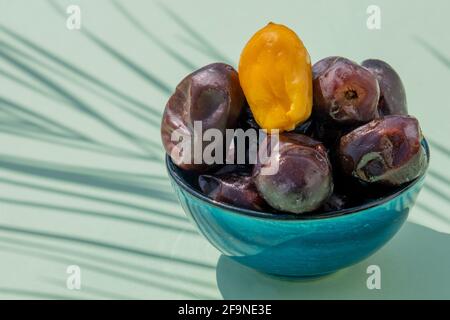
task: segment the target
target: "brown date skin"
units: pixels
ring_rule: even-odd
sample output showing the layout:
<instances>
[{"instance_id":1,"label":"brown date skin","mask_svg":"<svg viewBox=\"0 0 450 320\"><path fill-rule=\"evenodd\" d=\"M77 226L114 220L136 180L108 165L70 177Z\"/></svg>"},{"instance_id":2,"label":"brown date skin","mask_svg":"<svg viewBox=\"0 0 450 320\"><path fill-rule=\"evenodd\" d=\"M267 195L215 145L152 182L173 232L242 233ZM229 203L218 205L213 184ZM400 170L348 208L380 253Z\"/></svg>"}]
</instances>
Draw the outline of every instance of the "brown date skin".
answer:
<instances>
[{"instance_id":1,"label":"brown date skin","mask_svg":"<svg viewBox=\"0 0 450 320\"><path fill-rule=\"evenodd\" d=\"M312 69L313 75L313 79L315 79L321 75L324 72L333 64L338 60L341 59L346 59L338 56L331 56L322 59L318 61L313 65Z\"/></svg>"},{"instance_id":2,"label":"brown date skin","mask_svg":"<svg viewBox=\"0 0 450 320\"><path fill-rule=\"evenodd\" d=\"M362 66L370 70L377 78L380 89L380 98L378 104L378 108L381 115L408 115L406 95L404 87L400 77L398 74L390 65L383 61L375 59L369 59L362 62Z\"/></svg>"},{"instance_id":3,"label":"brown date skin","mask_svg":"<svg viewBox=\"0 0 450 320\"><path fill-rule=\"evenodd\" d=\"M315 118L328 123L342 126L351 125L361 125L379 117L377 106L379 98L379 86L376 77L367 69L350 60L340 57L330 57L319 61L313 67L313 91L314 113Z\"/></svg>"},{"instance_id":4,"label":"brown date skin","mask_svg":"<svg viewBox=\"0 0 450 320\"><path fill-rule=\"evenodd\" d=\"M259 194L253 182L253 178L250 176L244 176L236 174L227 174L223 175L200 175L198 179L199 186L203 193L213 200L237 206L237 207L255 210L263 210L268 207L265 201Z\"/></svg>"},{"instance_id":5,"label":"brown date skin","mask_svg":"<svg viewBox=\"0 0 450 320\"><path fill-rule=\"evenodd\" d=\"M278 155L274 152L269 156L269 160L263 163L259 161L255 166L253 174L255 180L255 184L260 194L270 206L282 212L289 212L299 214L310 212L320 207L331 194L333 189L332 172L326 149L321 143L307 136L294 133L283 133L279 135L279 151ZM272 162L270 161L278 161L279 167L277 173L270 175L262 175L260 170ZM266 139L270 142L271 138L269 134Z\"/></svg>"},{"instance_id":6,"label":"brown date skin","mask_svg":"<svg viewBox=\"0 0 450 320\"><path fill-rule=\"evenodd\" d=\"M427 157L421 144L422 134L417 119L411 116L399 115L393 115L378 119L358 128L341 138L339 149L339 157L341 168L344 174L348 176L352 176L362 182L369 184L375 184L391 186L398 186L402 184L413 180L422 174L427 165Z\"/></svg>"},{"instance_id":7,"label":"brown date skin","mask_svg":"<svg viewBox=\"0 0 450 320\"><path fill-rule=\"evenodd\" d=\"M191 148L192 152L191 157L180 149L178 141L171 141L172 131L177 130L187 136L193 137L194 121L201 121L203 131L212 128L218 129L224 134L226 129L235 128L238 118L245 103L245 98L239 83L238 74L231 66L221 63L215 63L206 66L190 74L181 81L167 103L165 109L162 120L161 129L162 142L166 151L172 158L175 164L184 170L206 171L209 166L203 163L195 164L193 152L194 148Z\"/></svg>"}]
</instances>

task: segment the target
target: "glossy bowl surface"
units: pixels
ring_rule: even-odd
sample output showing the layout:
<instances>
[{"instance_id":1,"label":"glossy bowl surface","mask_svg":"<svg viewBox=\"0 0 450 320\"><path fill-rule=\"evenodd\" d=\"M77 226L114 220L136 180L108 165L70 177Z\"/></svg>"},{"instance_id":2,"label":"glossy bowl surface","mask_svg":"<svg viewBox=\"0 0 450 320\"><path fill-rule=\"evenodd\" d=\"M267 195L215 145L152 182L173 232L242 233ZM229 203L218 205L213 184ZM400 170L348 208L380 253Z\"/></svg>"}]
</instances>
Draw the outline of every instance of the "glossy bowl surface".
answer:
<instances>
[{"instance_id":1,"label":"glossy bowl surface","mask_svg":"<svg viewBox=\"0 0 450 320\"><path fill-rule=\"evenodd\" d=\"M254 211L216 202L203 195L189 184L182 171L175 166L167 155L166 164L171 182L185 213L209 242L224 254L247 266L269 274L287 277L313 277L331 273L359 262L376 252L393 237L404 223L424 183L425 174L390 195L363 205L318 216L306 216L287 214L278 214ZM429 164L429 150L427 142L423 139L423 146L427 154Z\"/></svg>"}]
</instances>

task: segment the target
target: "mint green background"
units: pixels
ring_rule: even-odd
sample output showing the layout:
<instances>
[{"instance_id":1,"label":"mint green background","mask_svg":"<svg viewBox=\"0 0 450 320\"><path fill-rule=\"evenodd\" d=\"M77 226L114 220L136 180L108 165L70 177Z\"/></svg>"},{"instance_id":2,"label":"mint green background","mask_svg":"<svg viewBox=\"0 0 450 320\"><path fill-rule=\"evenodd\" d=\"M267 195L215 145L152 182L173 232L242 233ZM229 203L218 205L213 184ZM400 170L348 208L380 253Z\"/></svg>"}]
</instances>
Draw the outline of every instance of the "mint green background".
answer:
<instances>
[{"instance_id":1,"label":"mint green background","mask_svg":"<svg viewBox=\"0 0 450 320\"><path fill-rule=\"evenodd\" d=\"M450 1L237 1L90 1L0 0L0 298L160 298L450 298L450 198L449 194L450 138L450 46L448 40ZM358 61L371 57L384 59L394 66L403 78L408 96L410 113L419 118L424 132L431 144L432 160L426 184L408 222L392 242L368 260L324 279L307 282L279 280L242 267L223 257L192 229L175 199L166 177L159 134L160 115L170 93L182 77L196 68L214 61L227 61L236 67L242 48L251 35L269 21L286 24L297 32L307 46L313 61L331 55L342 55ZM65 25L67 4L79 4L82 11L82 30L70 32ZM82 291L71 291L66 288L66 267L73 264L82 268ZM380 5L382 17L382 30L367 30L366 9L369 4ZM369 264L380 265L382 273L382 290L368 290L366 269Z\"/></svg>"}]
</instances>

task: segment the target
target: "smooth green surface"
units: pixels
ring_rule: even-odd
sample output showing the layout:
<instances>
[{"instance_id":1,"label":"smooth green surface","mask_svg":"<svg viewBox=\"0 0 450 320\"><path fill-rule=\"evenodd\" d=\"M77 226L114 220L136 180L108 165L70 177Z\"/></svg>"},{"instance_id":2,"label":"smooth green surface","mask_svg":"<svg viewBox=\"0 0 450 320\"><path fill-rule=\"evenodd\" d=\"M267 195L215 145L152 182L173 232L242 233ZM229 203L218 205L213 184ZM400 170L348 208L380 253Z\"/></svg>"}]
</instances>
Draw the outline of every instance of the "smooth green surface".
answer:
<instances>
[{"instance_id":1,"label":"smooth green surface","mask_svg":"<svg viewBox=\"0 0 450 320\"><path fill-rule=\"evenodd\" d=\"M345 298L450 298L450 205L450 152L450 120L450 47L448 39L450 2L446 1L236 1L88 1L0 0L0 298ZM384 59L394 66L400 74L407 90L410 113L418 117L431 146L431 165L425 186L407 224L387 246L370 259L327 278L309 282L293 282L268 277L240 266L222 256L195 232L182 213L166 177L159 135L160 114L169 95L180 79L195 68L214 61L227 61L236 66L242 48L251 35L269 21L283 23L295 30L303 40L314 61L329 55L342 55L358 61L373 57ZM81 31L68 31L65 10L68 4L79 4L82 11ZM73 264L82 268L82 291L71 291L66 288L66 267ZM366 267L371 264L380 265L382 273L382 290L366 289ZM382 30L368 30L366 8L370 3L381 6Z\"/></svg>"}]
</instances>

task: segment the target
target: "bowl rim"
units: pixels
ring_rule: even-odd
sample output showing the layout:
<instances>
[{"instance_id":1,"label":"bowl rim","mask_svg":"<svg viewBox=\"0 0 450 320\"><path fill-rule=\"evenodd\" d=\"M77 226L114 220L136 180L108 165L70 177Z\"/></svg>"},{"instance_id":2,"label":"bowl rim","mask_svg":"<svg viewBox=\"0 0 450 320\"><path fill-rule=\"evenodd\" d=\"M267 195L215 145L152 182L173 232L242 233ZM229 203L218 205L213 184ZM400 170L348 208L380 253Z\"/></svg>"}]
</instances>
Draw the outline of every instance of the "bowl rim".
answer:
<instances>
[{"instance_id":1,"label":"bowl rim","mask_svg":"<svg viewBox=\"0 0 450 320\"><path fill-rule=\"evenodd\" d=\"M181 187L190 194L196 198L206 203L225 210L242 215L269 220L284 221L302 221L326 219L335 218L360 212L361 211L381 205L390 201L410 189L424 179L430 162L430 152L428 143L424 137L421 142L422 146L424 147L427 158L426 168L420 176L409 182L393 193L385 197L353 207L325 213L321 214L301 214L279 213L275 213L260 211L237 207L229 204L216 201L208 197L188 184L173 168L177 168L168 154L166 154L166 160L165 158L166 168L170 177Z\"/></svg>"}]
</instances>

